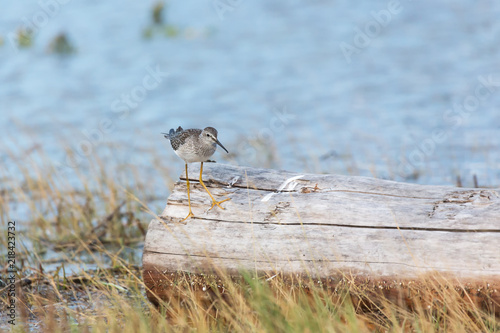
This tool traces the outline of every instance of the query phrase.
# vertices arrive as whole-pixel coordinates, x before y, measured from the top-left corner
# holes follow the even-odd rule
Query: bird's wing
[[[183,144],[184,144],[187,138],[194,134],[199,135],[203,132],[199,129],[195,129],[183,130],[180,126],[172,137],[172,135],[170,135],[170,140],[172,147],[175,151]]]

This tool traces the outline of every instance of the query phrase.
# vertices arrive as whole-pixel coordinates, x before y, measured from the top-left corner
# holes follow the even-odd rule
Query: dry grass
[[[292,280],[278,275],[271,279],[242,272],[239,279],[219,271],[217,276],[176,275],[171,281],[169,302],[160,302],[157,307],[146,299],[147,288],[136,263],[123,256],[124,249],[137,247],[142,241],[150,216],[164,207],[164,197],[157,207],[147,207],[154,199],[151,183],[140,179],[137,169],[125,163],[111,165],[92,155],[87,168],[72,170],[70,176],[63,174],[52,165],[40,147],[26,157],[9,152],[9,159],[20,172],[22,179],[13,179],[8,170],[1,168],[2,190],[0,198],[1,224],[5,227],[11,218],[19,215],[17,237],[17,325],[11,328],[4,317],[0,317],[0,330],[11,329],[16,332],[193,332],[471,332],[500,332],[500,322],[493,311],[463,297],[464,290],[444,280],[428,279],[420,285],[411,307],[363,286],[346,277],[335,285],[319,284],[308,278]],[[152,167],[162,180],[165,187],[173,182],[168,175],[168,167],[151,152],[147,152],[155,162]],[[45,272],[43,268],[49,261],[43,255],[49,250],[59,254],[60,264],[55,272]],[[87,271],[81,253],[93,258],[97,269]],[[10,300],[0,284],[0,307],[2,311]],[[76,274],[66,274],[68,266],[83,268]],[[0,245],[7,247],[6,234],[1,232]],[[5,282],[6,267],[2,260],[1,273]],[[110,259],[103,263],[101,256]]]
[[[0,198],[0,220],[3,226],[10,220],[16,219],[18,227],[23,231],[23,237],[27,237],[34,248],[58,246],[65,248],[82,240],[89,244],[96,243],[132,244],[143,240],[151,210],[161,210],[165,196],[155,197],[154,193],[158,191],[152,187],[155,183],[140,177],[138,168],[125,162],[106,163],[96,155],[90,155],[88,159],[77,168],[63,167],[55,167],[41,147],[36,147],[33,151],[19,155],[9,152],[9,165],[16,170],[15,174],[22,175],[22,179],[14,179],[5,168],[0,168],[0,178],[2,182],[2,190]],[[163,194],[167,196],[168,188],[174,183],[167,175],[169,168],[156,156],[151,153],[151,157],[157,164],[152,166],[158,177],[165,180]],[[140,198],[149,203],[156,203],[156,206],[148,207],[135,198]],[[108,146],[107,150],[112,153],[118,147]],[[3,233],[0,239],[3,245],[5,241]]]
[[[413,306],[407,307],[379,294],[373,294],[358,284],[350,283],[349,278],[337,284],[335,288],[327,288],[307,279],[291,281],[281,276],[269,279],[242,272],[242,277],[235,278],[228,275],[204,276],[176,274],[169,291],[171,296],[168,302],[161,302],[157,308],[145,298],[146,285],[143,285],[139,268],[131,266],[116,258],[121,264],[120,268],[83,272],[79,275],[65,278],[46,274],[34,274],[30,283],[18,289],[18,319],[17,331],[60,332],[206,332],[499,332],[500,322],[493,314],[464,299],[460,289],[430,279],[422,286]]]

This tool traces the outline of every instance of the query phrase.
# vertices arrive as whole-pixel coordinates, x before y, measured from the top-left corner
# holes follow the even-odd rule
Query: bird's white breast
[[[196,151],[193,149],[179,149],[175,151],[176,154],[187,163],[200,162],[204,162],[208,160],[214,153],[215,151],[215,147],[206,147],[206,149],[196,149]]]

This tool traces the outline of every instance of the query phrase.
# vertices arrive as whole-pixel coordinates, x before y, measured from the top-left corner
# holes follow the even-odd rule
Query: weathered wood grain
[[[166,272],[185,271],[198,272],[208,265],[215,264],[226,269],[247,269],[261,271],[277,271],[290,274],[307,272],[320,277],[346,273],[376,278],[389,277],[412,278],[432,272],[467,280],[500,281],[500,191],[492,189],[474,189],[408,184],[370,178],[332,175],[299,174],[290,172],[205,163],[203,180],[218,200],[228,197],[232,200],[223,203],[224,210],[217,208],[207,211],[212,202],[198,181],[199,165],[190,165],[191,201],[195,217],[182,224],[177,223],[188,212],[186,186],[184,180],[177,183],[160,218],[151,222],[147,234],[143,260],[144,270]]]

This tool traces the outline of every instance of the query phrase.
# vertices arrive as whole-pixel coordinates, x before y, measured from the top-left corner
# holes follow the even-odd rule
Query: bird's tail
[[[163,134],[165,138],[169,140],[175,136],[175,132],[174,129],[172,129],[168,132],[170,133],[162,133],[164,132],[160,133]]]
[[[166,139],[170,140],[175,137],[178,133],[182,132],[183,130],[181,126],[180,126],[176,129],[178,130],[170,129],[169,133],[162,133]]]

